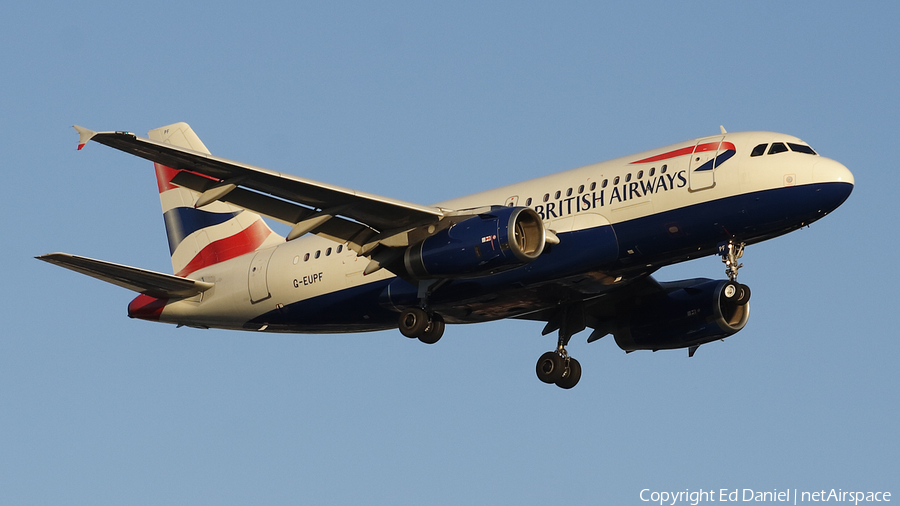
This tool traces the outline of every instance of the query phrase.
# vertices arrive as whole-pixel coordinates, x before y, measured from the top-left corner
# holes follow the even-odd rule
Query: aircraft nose
[[[832,211],[842,204],[850,195],[854,187],[854,178],[851,172],[842,164],[833,160],[823,158],[815,163],[813,167],[813,180],[820,198],[821,211],[826,214]]]
[[[823,158],[817,161],[813,168],[813,179],[814,183],[848,183],[852,187],[855,183],[853,175],[844,165],[836,161],[827,158]]]

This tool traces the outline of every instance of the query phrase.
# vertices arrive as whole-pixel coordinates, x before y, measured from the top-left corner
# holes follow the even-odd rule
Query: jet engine
[[[618,346],[625,351],[670,349],[685,348],[725,338],[741,330],[747,323],[749,316],[749,288],[727,280],[699,279],[663,284],[666,293],[639,301],[619,320],[613,333]]]
[[[411,276],[418,278],[454,278],[483,276],[523,265],[536,259],[544,250],[546,235],[542,220],[534,210],[526,207],[504,207],[466,219],[440,231],[407,249],[403,258],[406,269]]]

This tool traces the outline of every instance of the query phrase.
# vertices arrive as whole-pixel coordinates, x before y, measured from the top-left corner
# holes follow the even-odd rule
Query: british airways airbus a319
[[[219,328],[263,332],[342,333],[398,328],[403,335],[432,345],[441,338],[446,325],[514,318],[546,322],[543,335],[558,331],[556,348],[541,355],[535,368],[540,381],[571,389],[581,378],[580,364],[565,349],[573,335],[591,327],[588,343],[610,334],[624,351],[688,348],[691,357],[700,345],[740,332],[748,321],[750,289],[736,280],[744,247],[799,229],[827,215],[847,199],[855,185],[852,173],[840,163],[821,156],[797,137],[771,132],[726,133],[688,141],[427,206],[364,193],[212,156],[188,124],[178,123],[150,131],[148,140],[126,132],[96,132],[77,126],[80,149],[91,140],[154,162],[174,275],[155,272],[63,253],[51,253],[36,258],[139,292],[127,307],[129,317],[199,328]],[[656,282],[650,275],[663,266],[716,254],[725,262],[727,278]],[[261,215],[292,226],[286,238],[272,231]]]

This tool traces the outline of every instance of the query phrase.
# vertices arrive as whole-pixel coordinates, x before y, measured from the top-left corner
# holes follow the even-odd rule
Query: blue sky
[[[7,504],[547,504],[641,504],[640,490],[776,489],[889,491],[898,495],[898,400],[897,279],[898,186],[892,151],[900,138],[898,7],[887,2],[641,3],[636,4],[484,2],[429,5],[395,2],[149,4],[51,1],[11,5],[0,20],[3,164],[3,331],[0,337],[0,502]],[[145,131],[177,121],[187,121],[215,154],[276,170],[423,204],[718,132],[720,123],[730,131],[769,130],[794,134],[853,171],[858,185],[844,206],[810,228],[747,249],[740,280],[753,288],[752,316],[745,330],[688,358],[686,351],[623,353],[609,338],[587,345],[580,333],[568,347],[585,369],[579,387],[566,392],[536,381],[533,363],[556,341],[538,323],[513,321],[449,328],[437,346],[418,345],[395,331],[352,335],[286,336],[190,329],[130,320],[124,314],[131,292],[33,260],[39,254],[60,250],[161,271],[171,270],[151,164],[96,144],[76,153],[75,123],[97,130]],[[661,270],[658,280],[724,276],[722,263],[714,256]]]

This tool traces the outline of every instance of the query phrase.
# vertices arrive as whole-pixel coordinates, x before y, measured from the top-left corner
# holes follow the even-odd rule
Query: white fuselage
[[[701,205],[721,202],[726,215],[732,198],[821,184],[853,183],[852,174],[840,163],[812,154],[789,151],[776,154],[751,156],[751,150],[760,144],[777,142],[804,144],[795,137],[769,132],[744,132],[697,139],[437,203],[438,208],[453,210],[483,208],[487,206],[525,206],[534,209],[559,239],[562,247],[574,232],[611,227],[618,237],[619,259],[609,270],[625,272],[635,264],[645,262],[653,268],[687,259],[686,249],[708,255],[715,247],[714,234],[700,237],[717,219]],[[363,276],[368,260],[345,246],[323,238],[309,235],[260,251],[242,256],[196,271],[191,278],[216,284],[214,288],[190,299],[169,302],[160,316],[160,321],[196,326],[243,329],[264,329],[282,311],[303,315],[304,303],[330,297],[344,305],[354,323],[280,328],[314,332],[336,332],[387,328],[393,326],[375,309],[361,307],[363,300],[371,301],[372,307],[385,304],[377,296],[396,275],[385,269]],[[751,243],[788,232],[829,212],[833,207],[822,212],[798,213],[796,220],[779,225],[767,216],[758,227],[746,225],[747,242]],[[502,292],[516,289],[505,282],[495,285],[483,278],[487,290]],[[717,153],[723,161],[706,171],[696,169],[715,160]],[[685,149],[708,144],[719,147],[700,152]],[[547,281],[547,275],[529,280],[529,284]],[[323,305],[310,304],[308,311],[321,311]],[[657,234],[641,243],[644,231]],[[471,322],[494,318],[481,316]],[[790,199],[790,192],[777,197]],[[633,255],[636,262],[626,261]]]

